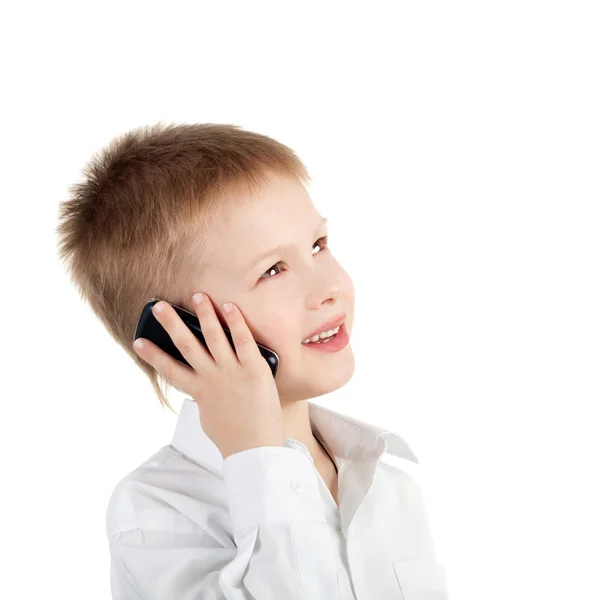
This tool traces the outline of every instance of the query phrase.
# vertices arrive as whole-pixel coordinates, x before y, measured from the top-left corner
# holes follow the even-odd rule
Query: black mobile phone
[[[160,299],[152,298],[145,304],[138,321],[133,341],[141,337],[149,340],[171,356],[190,367],[192,367],[185,359],[173,342],[167,332],[153,315],[152,308]],[[178,306],[170,304],[195,336],[204,346],[208,350],[200,325],[198,317],[194,314]],[[260,352],[267,362],[275,378],[278,370],[279,358],[275,352],[256,342]],[[229,330],[223,326],[224,332],[235,352],[235,347]]]

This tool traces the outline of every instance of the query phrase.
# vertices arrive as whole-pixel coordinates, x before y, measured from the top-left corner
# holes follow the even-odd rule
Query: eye
[[[312,246],[318,245],[322,251],[328,248],[328,236],[325,236],[318,239]],[[260,281],[271,278],[273,277],[265,277],[263,276],[275,269],[278,269],[285,264],[281,260],[279,262],[275,264],[267,270],[259,280]]]

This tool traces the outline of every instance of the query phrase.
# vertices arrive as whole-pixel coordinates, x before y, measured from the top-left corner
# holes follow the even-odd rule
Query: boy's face
[[[213,241],[203,257],[208,267],[194,291],[206,292],[210,298],[222,324],[226,326],[221,304],[230,300],[239,307],[256,341],[277,353],[280,361],[276,382],[282,404],[317,397],[340,388],[350,380],[354,371],[354,357],[350,344],[336,352],[320,352],[307,347],[301,342],[323,323],[346,312],[345,325],[349,336],[352,330],[354,311],[354,289],[351,279],[334,257],[335,239],[331,241],[330,250],[317,241],[328,233],[322,217],[315,208],[305,187],[295,178],[274,175],[257,199],[252,199],[248,189],[237,188],[219,209],[212,233]],[[258,256],[280,245],[290,247],[263,259]]]

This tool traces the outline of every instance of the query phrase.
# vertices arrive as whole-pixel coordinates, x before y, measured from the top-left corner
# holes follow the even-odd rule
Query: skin
[[[316,352],[302,345],[302,340],[324,322],[342,313],[346,313],[345,326],[351,335],[354,315],[354,287],[351,279],[335,258],[331,249],[319,247],[315,242],[327,234],[327,224],[321,225],[322,216],[316,209],[304,185],[294,177],[271,174],[269,181],[257,197],[252,197],[247,187],[239,186],[233,189],[218,210],[218,234],[213,234],[210,248],[203,248],[203,260],[207,266],[194,292],[201,291],[210,297],[221,324],[227,326],[222,310],[223,302],[233,302],[239,307],[249,328],[257,342],[275,351],[280,359],[276,383],[280,399],[285,435],[305,444],[323,478],[333,492],[337,487],[337,475],[330,459],[313,435],[310,423],[307,400],[327,394],[344,386],[354,374],[355,362],[350,343],[343,349],[335,353]],[[250,267],[253,258],[281,244],[294,246],[287,253],[274,255]]]

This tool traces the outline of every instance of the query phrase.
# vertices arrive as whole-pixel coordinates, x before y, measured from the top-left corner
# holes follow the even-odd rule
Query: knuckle
[[[218,332],[211,329],[212,330],[204,331],[204,335],[205,341],[209,344],[214,345],[218,344],[217,343],[220,339],[220,335]]]
[[[241,333],[236,336],[235,340],[236,347],[242,348],[246,348],[247,347],[254,341],[250,336],[245,333]]]
[[[161,370],[161,374],[165,380],[170,381],[173,379],[174,372],[173,367],[172,365],[167,365]]]
[[[192,349],[192,345],[188,337],[187,336],[185,337],[177,340],[176,345],[180,352],[185,355],[190,353]]]

